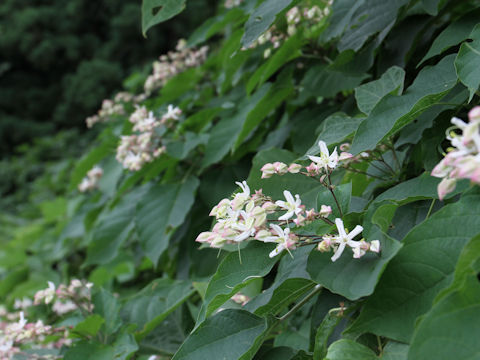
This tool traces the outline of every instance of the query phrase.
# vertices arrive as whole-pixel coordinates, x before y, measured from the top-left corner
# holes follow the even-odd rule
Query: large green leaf
[[[140,242],[145,250],[146,255],[156,264],[160,256],[168,246],[169,240],[176,228],[182,224],[194,201],[196,190],[199,184],[199,180],[194,177],[190,177],[180,183],[174,184],[165,184],[153,186],[142,198],[138,204],[135,221]]]
[[[469,88],[470,93],[469,102],[480,86],[480,25],[477,25],[473,30],[469,37],[474,40],[471,42],[464,42],[461,46],[456,59],[455,60],[455,67],[460,81]]]
[[[276,15],[286,8],[293,0],[266,0],[257,7],[251,14],[245,25],[245,32],[242,41],[243,46],[246,47],[250,46],[259,36],[269,29],[270,25],[274,22]]]
[[[309,256],[307,269],[313,280],[325,287],[334,293],[339,294],[351,300],[355,300],[368,295],[372,294],[379,279],[386,265],[397,253],[402,246],[399,242],[377,231],[374,235],[379,236],[376,238],[368,238],[365,240],[369,241],[377,239],[381,241],[381,254],[375,254],[369,253],[358,259],[352,258],[352,252],[347,248],[340,258],[334,262],[331,261],[332,253],[322,253],[318,251],[313,251]]]
[[[377,360],[376,354],[370,349],[364,345],[358,343],[351,340],[342,339],[333,343],[329,348],[325,360]]]
[[[380,37],[383,39],[394,24],[396,20],[397,14],[399,9],[409,1],[405,0],[394,0],[386,2],[382,0],[365,0],[362,5],[358,7],[352,16],[352,20],[338,43],[337,47],[341,51],[352,49],[356,51],[360,49],[370,36],[380,32]]]
[[[258,295],[245,305],[245,309],[258,315],[262,316],[268,313],[273,314],[277,313],[284,306],[294,301],[305,292],[309,290],[315,284],[309,280],[309,275],[306,270],[307,259],[311,249],[307,247],[303,247],[292,252],[292,256],[284,256],[281,260],[279,264],[275,280],[271,286]]]
[[[210,137],[205,150],[205,154],[201,166],[206,167],[222,159],[230,150],[234,145],[247,120],[248,116],[252,111],[255,115],[254,109],[260,104],[262,99],[268,94],[272,84],[268,83],[261,87],[250,97],[244,98],[238,105],[236,113],[232,115],[223,117],[213,128],[210,133]]]
[[[374,293],[367,301],[361,314],[347,331],[352,334],[359,334],[369,332],[407,343],[412,335],[416,318],[429,310],[436,295],[452,281],[454,268],[462,248],[468,240],[480,232],[480,224],[477,219],[480,214],[480,196],[475,193],[471,193],[463,196],[459,202],[445,206],[428,219],[411,230],[403,241],[404,246],[387,267]]]
[[[344,140],[355,132],[359,125],[365,118],[351,117],[343,113],[336,113],[326,118],[322,124],[320,132],[314,144],[310,148],[305,155],[317,155],[319,151],[318,141],[323,140],[328,146],[339,143]]]
[[[378,102],[385,96],[390,93],[396,95],[400,95],[403,90],[405,72],[402,68],[395,66],[390,68],[382,75],[380,79],[372,81],[355,88],[355,96],[358,108],[364,113],[368,115]]]
[[[166,279],[161,279],[155,280],[135,295],[127,300],[122,309],[122,315],[128,323],[137,324],[137,332],[139,333],[136,338],[142,338],[160,324],[165,318],[188,298],[193,294],[194,290],[190,282],[188,281]]]
[[[111,209],[106,207],[99,216],[93,230],[91,241],[87,250],[87,264],[106,264],[115,258],[120,248],[134,228],[134,221],[136,205],[146,191],[146,187],[141,187],[135,189],[121,198],[117,204]]]
[[[172,360],[208,360],[212,359],[233,360],[251,360],[261,343],[265,334],[268,330],[268,326],[266,320],[252,314],[243,310],[226,309],[209,318],[193,331],[176,353]]]
[[[424,316],[413,338],[408,356],[409,360],[423,359],[428,360],[447,360],[451,359],[462,360],[480,359],[478,340],[476,336],[480,331],[480,324],[478,320],[480,316],[480,284],[475,272],[466,278],[463,286],[443,298]]]
[[[420,114],[427,109],[438,102],[457,82],[457,78],[453,64],[455,55],[449,55],[440,61],[437,65],[424,68],[418,75],[413,83],[405,92],[402,96],[387,95],[374,107],[370,114],[360,125],[355,135],[351,150],[352,153],[356,154],[366,150],[372,149],[383,139],[388,136],[393,134],[412,121]]]
[[[407,360],[407,356],[409,349],[409,345],[407,344],[397,342],[393,341],[390,340],[387,344],[383,349],[382,356],[379,358],[382,360]]]
[[[449,48],[458,44],[462,41],[468,38],[474,27],[479,22],[478,11],[470,12],[456,21],[455,21],[450,24],[436,37],[427,53],[417,66],[419,66],[425,61],[435,56],[440,54]]]
[[[354,14],[358,8],[364,4],[365,0],[337,0],[333,2],[331,10],[332,14],[329,20],[329,25],[323,33],[322,32],[321,38],[327,41],[339,36],[344,32],[346,28],[351,22]]]
[[[146,32],[153,26],[169,19],[173,17],[179,13],[183,11],[186,5],[186,0],[143,0],[142,9],[142,32],[144,36],[146,36]]]
[[[217,271],[210,281],[207,288],[203,305],[201,311],[197,320],[197,324],[211,314],[241,289],[257,278],[267,275],[278,260],[278,257],[270,258],[268,253],[272,250],[272,246],[254,241],[239,253],[233,252],[225,257],[219,266]]]

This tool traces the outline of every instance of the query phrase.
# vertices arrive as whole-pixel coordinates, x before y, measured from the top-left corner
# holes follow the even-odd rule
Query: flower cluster
[[[180,39],[176,47],[176,51],[170,51],[168,54],[160,56],[159,61],[155,61],[153,64],[153,72],[147,79],[144,85],[145,94],[149,95],[155,90],[164,86],[167,81],[173,77],[189,68],[201,65],[206,59],[208,50],[208,46],[204,46],[197,50],[192,48],[187,48],[187,43],[184,39]]]
[[[103,176],[103,172],[102,168],[96,166],[87,172],[87,176],[83,178],[81,182],[78,186],[78,190],[81,192],[85,192],[90,191],[96,188],[98,184],[98,182],[101,178]]]
[[[49,304],[53,302],[52,309],[56,314],[60,316],[64,314],[78,309],[90,313],[93,311],[93,305],[91,302],[91,289],[94,284],[76,279],[73,279],[68,286],[61,284],[56,288],[55,284],[49,281],[46,289],[37,292],[34,297],[34,304],[38,305],[42,303]]]
[[[33,322],[28,322],[23,311],[16,313],[8,313],[4,308],[0,308],[0,360],[10,360],[17,354],[22,354],[22,347],[27,345],[31,347],[33,345],[38,348],[60,348],[61,346],[69,344],[71,340],[67,339],[68,331],[64,328],[54,328],[45,324],[40,320]],[[45,336],[61,334],[60,339],[55,338],[54,342],[47,341]],[[48,359],[56,359],[56,356],[50,356]],[[40,359],[47,359],[47,357],[37,357]]]
[[[224,6],[226,9],[230,9],[236,7],[238,7],[244,1],[242,0],[225,0],[224,5]]]
[[[339,235],[327,235],[323,236],[323,240],[318,244],[318,250],[322,252],[333,250],[334,254],[331,259],[334,262],[341,256],[346,247],[350,247],[353,251],[353,258],[359,258],[366,254],[367,251],[378,253],[380,250],[380,244],[379,240],[372,240],[371,242],[367,242],[363,239],[358,241],[352,240],[363,231],[363,226],[357,225],[351,232],[347,233],[347,231],[344,227],[344,222],[339,218],[335,218],[335,224]]]
[[[331,207],[323,205],[318,213],[313,209],[305,211],[305,207],[301,202],[299,195],[293,196],[287,189],[283,192],[285,200],[274,201],[259,190],[251,195],[249,185],[245,182],[237,183],[243,191],[234,195],[233,199],[222,199],[212,210],[209,216],[214,216],[217,221],[212,230],[198,235],[196,242],[207,243],[212,247],[219,248],[226,244],[239,243],[249,239],[277,244],[276,248],[270,253],[270,257],[276,256],[284,250],[294,249],[299,239],[297,235],[290,232],[290,225],[302,226],[318,218],[326,219],[331,212]],[[279,217],[277,213],[283,213]],[[266,218],[269,214],[271,219]]]
[[[305,167],[305,172],[302,172],[304,175],[315,176],[322,174],[327,174],[334,170],[340,162],[349,162],[354,158],[353,155],[347,152],[341,152],[339,156],[335,147],[334,151],[330,154],[325,142],[320,140],[318,144],[320,149],[320,156],[308,156],[311,161],[312,161],[310,165]],[[302,171],[303,166],[295,163],[288,165],[282,162],[266,163],[261,169],[262,173],[262,178],[268,178],[275,174],[278,175],[283,175],[287,173],[291,173],[294,174]]]
[[[108,121],[111,116],[118,115],[124,115],[125,113],[124,103],[131,102],[134,98],[132,94],[125,92],[120,92],[115,96],[114,100],[108,99],[103,100],[101,108],[96,115],[91,116],[86,119],[86,124],[88,128],[93,127],[96,123]]]
[[[165,152],[166,148],[162,143],[162,136],[169,128],[173,128],[175,123],[179,120],[182,112],[180,108],[169,105],[166,113],[159,119],[155,117],[153,112],[147,110],[145,106],[137,106],[136,110],[132,113],[129,119],[133,125],[133,130],[137,132],[136,134],[122,136],[117,151],[116,159],[123,165],[123,167],[132,171],[138,171],[147,163],[151,162]]]
[[[250,46],[251,49],[269,43],[272,47],[267,47],[264,51],[264,58],[268,58],[271,54],[273,49],[278,48],[281,44],[284,41],[297,32],[299,27],[309,27],[318,23],[321,19],[329,14],[333,0],[329,0],[327,5],[322,10],[318,5],[310,6],[301,6],[303,7],[296,6],[292,7],[285,15],[287,26],[286,32],[281,30],[275,25],[273,25],[254,42]]]
[[[480,105],[470,110],[468,115],[469,119],[468,123],[454,117],[451,121],[454,126],[454,129],[450,128],[447,134],[447,138],[451,143],[452,147],[447,150],[447,154],[435,167],[432,171],[431,175],[436,177],[443,178],[438,187],[438,194],[441,201],[448,194],[454,190],[459,179],[470,179],[473,183],[480,184]],[[455,133],[455,128],[461,131],[461,134]]]

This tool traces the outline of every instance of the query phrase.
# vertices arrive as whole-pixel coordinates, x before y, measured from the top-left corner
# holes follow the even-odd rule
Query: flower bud
[[[288,168],[288,172],[294,174],[300,172],[300,171],[302,168],[303,167],[299,164],[294,163],[290,164]]]

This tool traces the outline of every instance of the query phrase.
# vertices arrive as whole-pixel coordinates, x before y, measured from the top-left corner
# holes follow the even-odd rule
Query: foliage
[[[99,134],[79,161],[65,160],[70,177],[56,177],[63,185],[48,199],[35,198],[26,212],[2,218],[5,228],[0,237],[0,298],[6,309],[0,313],[0,340],[20,346],[13,358],[54,356],[69,359],[363,359],[475,359],[480,351],[474,335],[478,332],[479,298],[480,133],[478,29],[477,2],[400,0],[272,1],[228,1],[184,42],[158,60],[140,93],[123,93],[108,101],[88,122]],[[168,1],[144,1],[144,31],[182,9],[181,1],[170,9]],[[54,345],[53,350],[31,346],[42,342]],[[50,187],[38,180],[38,193]]]

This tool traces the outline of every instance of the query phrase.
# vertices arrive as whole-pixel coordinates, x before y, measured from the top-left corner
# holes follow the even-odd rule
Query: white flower
[[[271,258],[281,253],[283,250],[292,248],[296,244],[290,237],[290,230],[288,227],[283,229],[279,226],[275,224],[271,224],[272,231],[277,235],[275,236],[268,236],[262,237],[261,241],[266,242],[271,242],[278,243],[277,247],[271,252],[270,251],[269,257]]]
[[[354,255],[356,257],[355,248],[360,247],[361,243],[353,240],[356,235],[360,234],[363,230],[362,226],[358,225],[348,234],[346,233],[343,222],[340,218],[336,218],[335,223],[337,227],[338,232],[338,236],[333,236],[332,240],[334,244],[338,245],[337,249],[331,259],[334,262],[340,257],[344,250],[347,245],[354,249]]]
[[[333,169],[337,166],[338,158],[337,149],[335,148],[332,154],[330,154],[325,142],[320,140],[318,144],[320,148],[320,156],[308,156],[310,160],[316,163],[319,168],[324,168],[328,172],[328,168]]]
[[[250,189],[245,180],[242,182],[236,182],[236,184],[244,191],[241,193],[237,193],[231,203],[232,209],[234,210],[238,210],[243,207],[243,206],[250,198]]]
[[[294,214],[296,215],[300,214],[303,210],[301,206],[301,200],[298,194],[295,195],[295,200],[294,198],[290,192],[286,190],[285,189],[283,193],[287,202],[279,200],[275,202],[276,205],[285,210],[288,212],[281,216],[278,220],[287,220],[291,218]]]

